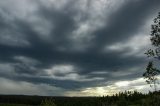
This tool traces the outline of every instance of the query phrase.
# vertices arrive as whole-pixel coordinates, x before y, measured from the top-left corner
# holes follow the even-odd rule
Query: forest
[[[160,106],[160,100],[159,102],[160,95],[160,91],[152,92],[147,93],[149,94],[143,94],[139,92],[135,91],[124,91],[126,92],[121,92],[112,96],[93,97],[60,97],[42,96],[33,96],[15,95],[0,95],[0,106]]]

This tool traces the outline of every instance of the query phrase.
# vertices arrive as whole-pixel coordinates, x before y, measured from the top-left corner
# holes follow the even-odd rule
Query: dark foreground
[[[143,94],[135,91],[136,92],[128,92],[130,91],[122,93],[121,93],[113,95],[113,96],[95,97],[56,97],[38,96],[33,96],[15,95],[0,95],[0,106],[160,106],[160,91],[152,93],[147,94]]]

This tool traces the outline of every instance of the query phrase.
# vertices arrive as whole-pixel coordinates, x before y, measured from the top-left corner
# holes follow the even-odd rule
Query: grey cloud
[[[1,82],[0,90],[1,88],[0,93],[3,94],[19,94],[34,95],[38,95],[49,96],[47,95],[53,96],[51,95],[63,96],[63,94],[65,91],[65,89],[63,89],[56,87],[45,84],[33,84],[28,82],[22,81],[15,81],[3,78],[0,78],[0,84]],[[53,92],[55,93],[50,93]]]
[[[95,46],[97,45],[97,49],[102,47],[103,48],[105,44],[110,44],[114,43],[118,41],[124,41],[131,37],[139,32],[142,26],[143,26],[150,16],[151,15],[157,13],[157,12],[159,9],[159,7],[160,1],[156,0],[150,1],[142,0],[138,0],[140,1],[128,1],[122,5],[120,9],[111,15],[110,16],[109,21],[106,22],[106,27],[97,31],[95,31],[95,34],[98,36],[95,38],[95,42],[97,42]]]
[[[124,79],[133,79],[139,77],[141,73],[141,68],[134,71],[130,71],[131,68],[136,67],[143,67],[146,62],[145,57],[128,56],[124,57],[123,54],[130,50],[130,48],[125,49],[119,52],[114,52],[110,51],[103,53],[102,50],[107,45],[113,44],[117,42],[121,42],[126,41],[134,35],[138,33],[141,28],[148,19],[151,16],[156,13],[159,8],[160,4],[159,0],[148,1],[144,0],[134,1],[127,1],[115,12],[112,13],[104,23],[106,26],[102,27],[92,28],[86,33],[82,33],[86,36],[93,35],[93,39],[86,42],[82,40],[79,44],[76,40],[70,38],[74,32],[79,28],[79,24],[90,20],[89,16],[87,16],[91,14],[81,14],[85,16],[83,16],[80,21],[75,21],[74,18],[80,11],[75,7],[78,2],[71,0],[71,1],[62,6],[59,10],[53,7],[48,7],[44,5],[40,2],[36,2],[38,6],[38,10],[34,12],[33,17],[30,17],[36,20],[33,22],[26,18],[27,19],[16,18],[10,22],[5,21],[4,15],[0,13],[0,31],[3,32],[7,29],[9,34],[9,40],[5,39],[4,35],[0,32],[0,37],[3,41],[0,40],[0,63],[9,65],[7,69],[0,67],[1,71],[1,77],[15,81],[25,81],[34,84],[48,84],[51,86],[59,87],[63,89],[72,90],[79,89],[87,87],[99,86],[110,82],[119,80]],[[81,81],[66,79],[68,80],[62,80],[54,78],[47,76],[44,70],[50,69],[55,65],[61,65],[63,64],[67,64],[75,66],[79,70],[74,70],[74,74],[78,75]],[[77,50],[81,47],[81,43],[85,45],[89,44],[86,50],[82,52],[74,50],[73,48],[77,47]],[[58,78],[64,76],[65,78],[68,74],[64,75],[60,74],[54,74]],[[12,70],[13,74],[11,75],[5,70]],[[24,46],[23,42],[28,42],[29,46]],[[96,80],[96,78],[101,78],[104,80]],[[119,75],[118,73],[128,73],[123,75],[124,74]],[[99,74],[102,72],[107,72],[103,74]],[[93,23],[93,20],[89,22]],[[83,40],[86,40],[85,36]],[[44,3],[48,1],[44,1]],[[38,30],[35,28],[39,28]]]

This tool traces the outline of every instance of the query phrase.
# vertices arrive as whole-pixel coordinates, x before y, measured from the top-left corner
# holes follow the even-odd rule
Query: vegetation
[[[0,106],[28,106],[30,105],[18,104],[0,104]]]
[[[42,101],[40,106],[56,106],[53,99],[46,99]]]
[[[149,57],[153,57],[159,60],[160,58],[160,11],[158,15],[154,20],[154,24],[152,25],[151,26],[151,35],[150,40],[152,44],[153,48],[149,49],[145,54]]]
[[[23,96],[1,95],[0,98],[0,106],[160,106],[160,91],[152,92],[147,93],[149,94],[143,94],[139,92],[135,91],[124,91],[126,92],[121,92],[112,96],[95,97],[51,97],[33,96]],[[52,99],[54,98],[54,100]],[[22,105],[23,104],[25,105]]]
[[[153,48],[149,49],[145,54],[149,57],[151,57],[159,61],[160,59],[160,12],[157,17],[154,19],[154,23],[151,28],[151,38],[150,38]],[[146,71],[143,75],[143,76],[146,80],[147,83],[150,84],[151,88],[153,84],[154,86],[155,92],[156,90],[156,84],[158,84],[157,81],[158,80],[156,76],[160,73],[160,70],[158,69],[153,65],[153,61],[150,61],[148,64],[147,69],[146,67]]]
[[[157,80],[156,75],[158,75],[158,73],[159,69],[158,71],[157,69],[153,67],[153,63],[151,62],[149,62],[148,67],[147,65],[146,71],[143,75],[146,80],[147,83],[150,84],[151,88],[153,84],[155,90],[156,92],[156,86],[158,78]]]

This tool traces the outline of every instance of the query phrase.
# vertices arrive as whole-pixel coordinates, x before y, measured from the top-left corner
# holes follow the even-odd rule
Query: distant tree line
[[[0,95],[0,104],[25,104],[28,106],[160,106],[160,92],[156,91],[157,92],[151,92],[147,94],[143,94],[139,92],[135,91],[124,91],[126,92],[122,92],[112,95],[114,96],[93,97],[58,97],[40,96],[20,96],[4,95]],[[0,105],[1,106],[8,106],[6,105]]]

